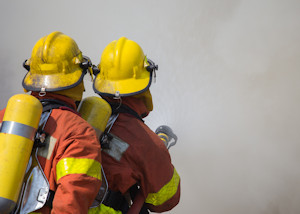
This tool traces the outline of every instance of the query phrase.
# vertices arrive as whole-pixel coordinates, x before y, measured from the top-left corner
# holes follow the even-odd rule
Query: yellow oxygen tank
[[[92,96],[84,99],[83,99],[78,108],[78,112],[80,113],[82,118],[84,119],[93,127],[97,134],[99,141],[101,141],[100,137],[102,137],[102,133],[105,131],[106,127],[107,124],[112,112],[111,106],[108,104],[109,103],[100,97]],[[108,188],[108,184],[105,175],[103,168],[102,169],[102,185],[95,200],[96,204],[100,204],[101,202],[104,198],[107,193]]]
[[[0,130],[0,213],[8,213],[12,211],[17,203],[21,188],[27,166],[31,153],[36,132],[42,112],[42,105],[38,99],[28,94],[18,94],[11,97],[8,102],[4,115]]]
[[[99,138],[104,131],[106,127],[106,125],[111,115],[112,111],[110,106],[107,101],[99,97],[93,96],[83,99],[82,101],[78,109],[78,110],[82,117],[84,119],[94,128],[97,134],[98,138]]]

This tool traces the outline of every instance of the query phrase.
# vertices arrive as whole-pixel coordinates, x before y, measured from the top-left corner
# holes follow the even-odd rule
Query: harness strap
[[[128,106],[123,104],[113,103],[109,102],[109,103],[111,106],[112,110],[112,114],[125,113],[129,114],[135,117],[143,122],[144,122],[144,121],[140,115],[138,113]]]
[[[68,110],[73,111],[73,109],[68,105],[64,102],[59,100],[51,99],[41,99],[40,101],[43,106],[43,109],[37,132],[35,137],[34,144],[34,148],[38,147],[42,147],[46,144],[44,144],[47,134],[44,130],[46,124],[51,114],[52,110],[52,109],[56,109],[60,108],[62,109],[64,108]]]
[[[51,190],[49,190],[49,191],[45,205],[46,206],[50,207],[51,210],[53,206],[54,194],[55,196],[55,191]]]
[[[125,197],[120,193],[122,192],[117,192],[110,190],[108,190],[107,194],[103,202],[103,204],[114,209],[115,210],[123,212],[121,213],[125,213],[129,210],[129,206],[127,201]]]
[[[131,115],[140,120],[144,123],[144,121],[140,115],[138,113],[128,106],[127,105],[110,102],[107,102],[110,104],[112,111],[111,117],[110,118],[108,122],[105,130],[100,139],[100,142],[102,149],[109,149],[110,147],[110,141],[112,138],[113,137],[109,134],[110,130],[114,124],[119,115],[119,113],[126,113]]]
[[[117,192],[110,190],[108,190],[108,193],[105,198],[103,202],[103,204],[114,209],[115,210],[121,211],[123,213],[127,213],[129,209],[129,205],[127,200],[126,200],[125,196],[120,193],[122,192]],[[137,184],[135,185],[134,185],[129,189],[130,195],[131,200],[133,201],[137,192],[139,189]],[[145,203],[138,214],[149,214],[149,212],[145,205]]]
[[[34,147],[41,147],[45,146],[45,140],[48,134],[44,131],[45,126],[50,116],[53,109],[59,109],[74,111],[72,107],[68,105],[64,102],[59,100],[49,99],[42,99],[39,101],[43,104],[43,109],[38,129],[36,134],[34,143]],[[54,191],[50,189],[46,200],[45,205],[46,206],[50,207],[52,210],[53,198],[54,200],[55,191]]]
[[[137,194],[140,189],[138,185],[139,184],[137,184],[133,185],[130,189],[130,194],[133,201],[134,199],[135,198]],[[146,206],[145,207],[145,203],[144,203],[139,213],[140,214],[149,214],[149,212]]]
[[[51,99],[41,99],[40,102],[42,103],[43,107],[43,112],[49,111],[53,109],[57,109],[61,107],[65,107],[69,108],[73,110],[73,108],[64,102],[59,100]]]

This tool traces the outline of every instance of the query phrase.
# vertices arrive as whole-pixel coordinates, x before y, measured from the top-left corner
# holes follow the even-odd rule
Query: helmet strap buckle
[[[119,90],[118,92],[117,90],[115,93],[114,99],[121,99],[120,94]]]
[[[43,97],[44,96],[46,95],[46,88],[44,87],[42,87],[40,93],[39,91],[39,96]]]

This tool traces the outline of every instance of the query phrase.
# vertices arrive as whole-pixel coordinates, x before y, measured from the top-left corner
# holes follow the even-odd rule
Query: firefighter
[[[43,128],[46,138],[42,147],[38,148],[37,156],[40,165],[49,183],[50,191],[46,205],[35,212],[40,213],[88,213],[89,210],[101,186],[101,148],[94,129],[77,113],[77,104],[81,101],[84,90],[83,76],[90,71],[91,63],[88,58],[83,56],[75,41],[68,36],[60,32],[54,32],[38,40],[33,48],[31,58],[26,61],[23,65],[28,71],[25,76],[22,83],[25,92],[29,92],[43,104],[43,112],[50,112]],[[0,123],[5,113],[5,109],[0,112]]]
[[[136,194],[141,194],[144,202],[144,206],[139,213],[158,212],[162,212],[170,210],[178,204],[180,197],[180,178],[176,170],[172,164],[169,152],[161,139],[144,123],[143,119],[153,110],[152,97],[149,88],[158,66],[146,57],[141,47],[135,42],[122,36],[120,39],[113,41],[107,45],[102,54],[100,62],[98,66],[98,73],[94,81],[93,86],[94,91],[108,102],[112,108],[112,116],[107,127],[107,140],[102,140],[102,164],[108,181],[109,191],[107,196],[102,205],[102,210],[108,210],[108,213],[126,213],[134,200]]]

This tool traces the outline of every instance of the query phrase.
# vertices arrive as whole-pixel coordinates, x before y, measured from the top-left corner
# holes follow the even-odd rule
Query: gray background
[[[299,41],[300,25],[300,2],[296,0],[229,0],[225,1],[207,0],[160,0],[142,1],[134,0],[98,1],[54,0],[49,1],[17,0],[6,1],[2,0],[0,4],[1,11],[0,16],[0,51],[1,76],[0,81],[0,107],[4,108],[9,97],[16,93],[23,93],[21,84],[25,71],[22,67],[22,62],[30,57],[32,48],[38,39],[54,31],[61,31],[75,39],[83,53],[90,56],[95,65],[99,63],[101,52],[108,43],[120,37],[125,36],[139,43],[148,57],[158,64],[157,81],[151,87],[154,103],[154,110],[145,121],[153,130],[162,123],[171,126],[178,136],[179,140],[177,145],[171,149],[172,159],[182,179],[182,193],[180,205],[168,213],[241,214],[300,214],[300,146],[299,142],[300,108],[299,86],[300,74],[300,45]],[[85,97],[93,95],[91,82],[85,80],[86,90]]]

